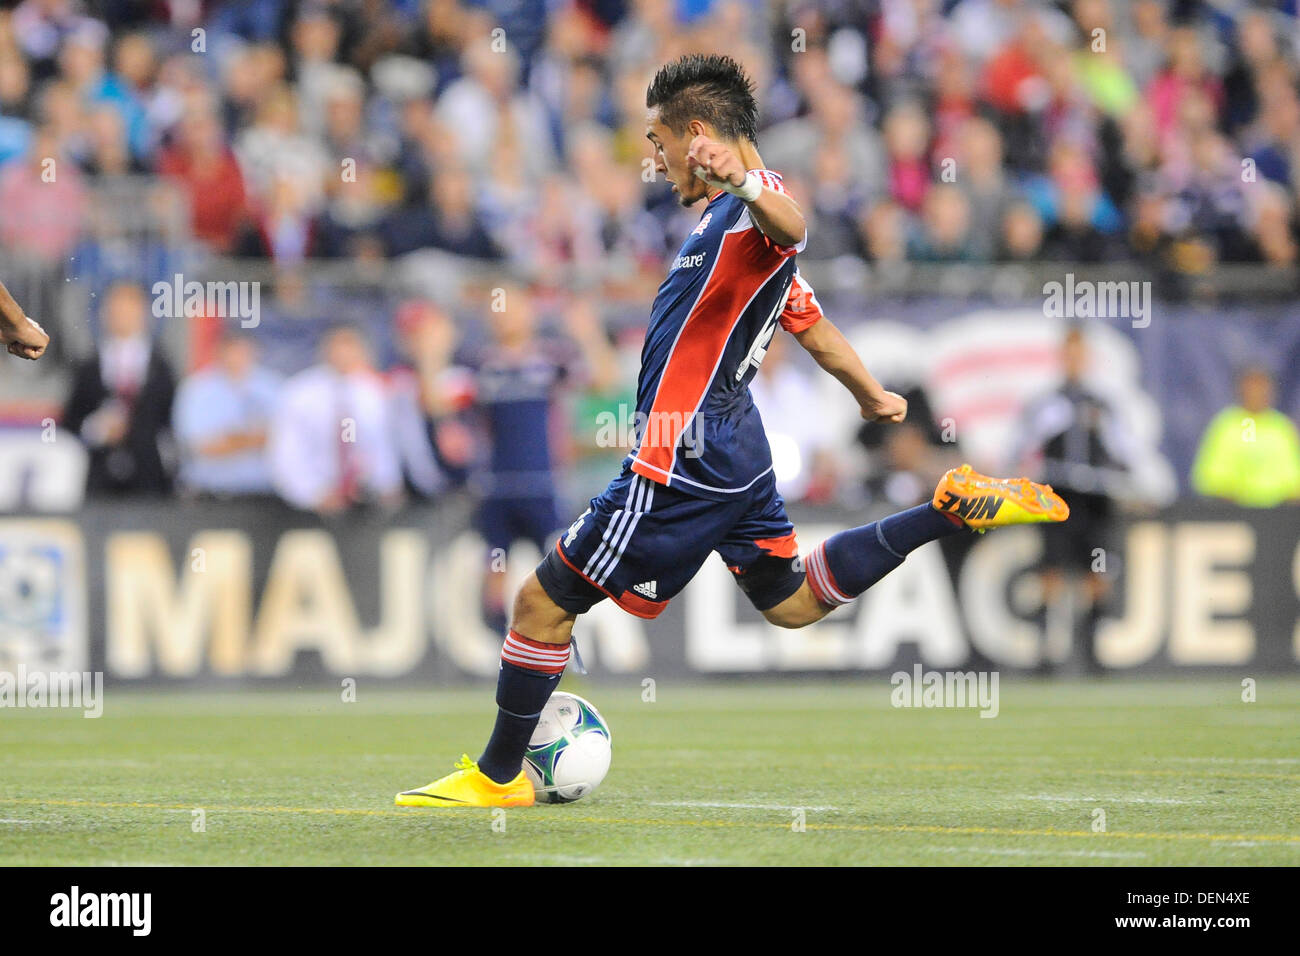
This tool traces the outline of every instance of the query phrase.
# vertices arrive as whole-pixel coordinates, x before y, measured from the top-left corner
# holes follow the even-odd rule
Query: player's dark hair
[[[722,139],[756,141],[758,110],[753,84],[739,63],[729,56],[690,54],[662,66],[647,89],[646,108],[658,108],[660,120],[676,134],[681,135],[691,120],[699,119],[710,124]]]

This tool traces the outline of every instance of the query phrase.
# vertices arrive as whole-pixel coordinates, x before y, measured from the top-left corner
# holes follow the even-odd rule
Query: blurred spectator
[[[761,132],[759,143],[760,151],[768,167],[778,172],[795,174],[809,180],[815,173],[814,163],[820,151],[832,148],[842,149],[849,165],[860,182],[872,184],[885,182],[886,163],[880,135],[866,122],[866,106],[854,91],[826,77],[805,91],[810,109],[809,115],[784,121]]]
[[[307,210],[314,211],[321,201],[325,177],[329,164],[323,141],[299,128],[299,106],[292,87],[280,86],[266,94],[260,102],[255,123],[237,136],[234,149],[251,201],[255,204],[270,204],[275,187],[285,179],[294,183]]]
[[[320,255],[323,250],[320,233],[306,194],[299,179],[286,173],[276,175],[265,198],[255,205],[239,236],[234,253],[239,256],[271,259],[280,267],[293,267],[309,257]]]
[[[29,69],[25,60],[20,56],[0,52],[0,165],[23,154],[27,149],[32,133],[33,110]]]
[[[225,252],[231,249],[246,212],[243,177],[232,152],[225,146],[219,121],[211,110],[201,110],[186,116],[180,125],[175,145],[165,151],[159,159],[159,173],[179,181],[188,196],[191,209],[191,226],[195,236],[209,243],[218,251]]]
[[[1072,630],[1083,629],[1073,645],[1089,670],[1099,670],[1095,642],[1102,609],[1110,590],[1111,576],[1094,572],[1098,549],[1109,549],[1115,500],[1126,487],[1126,477],[1135,463],[1135,448],[1115,410],[1086,384],[1091,354],[1082,327],[1068,329],[1061,348],[1063,382],[1057,390],[1025,406],[1020,455],[1014,457],[1038,472],[1039,479],[1052,485],[1070,507],[1069,521],[1044,528],[1044,553],[1042,572],[1045,606],[1050,610],[1059,607],[1071,578],[1079,580],[1086,607],[1084,615],[1072,622]],[[1044,669],[1049,666],[1047,655],[1043,656]]]
[[[834,453],[836,438],[831,432],[826,418],[809,415],[809,411],[819,405],[818,383],[807,368],[801,368],[791,360],[789,336],[778,328],[770,341],[751,387],[754,402],[762,416],[771,448],[778,491],[786,500],[799,501],[807,499],[824,503],[831,499],[838,482],[838,465]]]
[[[426,301],[411,301],[400,306],[395,319],[403,362],[387,374],[396,441],[408,490],[424,498],[433,498],[446,487],[451,476],[463,477],[472,449],[472,441],[463,425],[452,417],[450,408],[438,398],[446,383],[442,378],[455,343],[455,328],[450,316],[434,304]]]
[[[970,210],[973,256],[983,260],[994,259],[1003,216],[1013,196],[1012,188],[1004,173],[1001,137],[995,125],[984,118],[971,118],[963,124],[958,135],[956,162],[957,184],[965,196]]]
[[[376,500],[389,507],[401,502],[402,474],[388,399],[381,380],[374,371],[368,345],[357,327],[339,326],[326,333],[320,350],[322,362],[290,378],[284,385],[271,422],[268,449],[272,483],[278,493],[293,506],[327,515],[339,513],[363,501]]]
[[[919,212],[932,179],[927,157],[929,130],[925,115],[915,103],[908,103],[891,110],[884,119],[884,140],[887,153],[889,196],[910,212]]]
[[[490,167],[496,143],[510,137],[528,146],[522,154],[525,179],[535,183],[556,166],[544,107],[528,90],[519,88],[520,61],[510,46],[495,52],[487,42],[477,42],[466,47],[463,57],[464,76],[449,86],[437,103],[437,116],[454,138],[461,162],[469,169],[482,170]]]
[[[970,205],[965,195],[956,185],[938,184],[930,189],[925,198],[920,227],[915,234],[910,257],[923,261],[940,262],[956,262],[969,260],[973,255]]]
[[[82,233],[87,215],[88,197],[75,163],[61,152],[48,128],[43,128],[34,136],[27,154],[0,167],[0,242],[9,249],[33,256],[50,265],[65,260]]]
[[[394,256],[425,248],[433,248],[478,259],[499,259],[502,253],[488,231],[476,203],[473,181],[464,169],[449,167],[439,171],[430,184],[428,202],[407,206],[393,212],[382,226],[387,252]]]
[[[857,443],[869,453],[870,463],[865,482],[866,490],[871,501],[903,510],[930,500],[935,486],[943,473],[961,463],[960,449],[951,435],[946,436],[936,421],[933,408],[925,389],[919,385],[898,388],[908,403],[907,421],[898,426],[869,422],[861,423],[856,434]]]
[[[278,376],[258,364],[258,348],[252,336],[243,330],[227,329],[219,343],[215,363],[184,378],[178,389],[173,419],[180,460],[180,482],[188,491],[219,496],[271,493],[270,472],[265,453],[268,426],[274,412],[281,384]]]
[[[82,162],[82,169],[92,178],[113,177],[144,174],[148,171],[147,167],[132,155],[127,144],[124,125],[120,113],[112,106],[100,106],[89,114],[89,152]]]
[[[175,379],[170,366],[150,339],[148,302],[143,288],[132,282],[117,282],[105,294],[102,315],[103,331],[97,354],[75,367],[72,390],[63,414],[63,426],[79,436],[89,451],[88,495],[124,494],[165,495],[172,487],[172,459],[170,425]]]
[[[1023,262],[1035,259],[1040,251],[1043,239],[1043,225],[1036,209],[1029,202],[1019,201],[1009,206],[1000,224],[998,260],[1005,262]]]
[[[108,29],[98,21],[86,20],[65,41],[60,54],[60,71],[85,108],[107,105],[119,112],[133,155],[144,156],[150,146],[148,124],[143,106],[132,91],[119,77],[105,70],[105,50],[109,35]]]
[[[1210,422],[1202,438],[1192,470],[1192,486],[1199,494],[1231,501],[1246,507],[1272,507],[1287,501],[1300,500],[1300,436],[1294,423],[1283,413],[1273,408],[1275,387],[1272,375],[1266,368],[1256,366],[1245,370],[1238,379],[1239,404],[1225,408]]]
[[[908,235],[909,223],[905,211],[894,200],[885,200],[862,208],[857,221],[860,254],[871,263],[896,263],[904,261],[908,254]]]
[[[1208,71],[1204,58],[1203,42],[1197,26],[1187,25],[1175,28],[1169,35],[1166,46],[1167,63],[1146,90],[1146,98],[1151,103],[1157,129],[1168,146],[1176,134],[1180,113],[1187,99],[1196,96],[1205,96],[1217,114],[1223,103],[1222,82]]]

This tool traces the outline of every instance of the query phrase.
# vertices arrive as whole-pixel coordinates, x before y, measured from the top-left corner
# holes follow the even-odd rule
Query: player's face
[[[687,167],[686,156],[690,142],[696,135],[689,126],[681,136],[674,134],[672,130],[660,121],[658,108],[651,108],[647,115],[646,137],[652,145],[656,173],[664,174],[683,206],[689,206],[706,196],[707,188],[704,182],[692,174]]]

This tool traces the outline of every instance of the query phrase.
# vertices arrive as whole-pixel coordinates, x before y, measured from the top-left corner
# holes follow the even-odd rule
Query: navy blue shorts
[[[514,541],[524,539],[532,541],[544,553],[551,536],[561,527],[558,511],[553,497],[487,497],[481,501],[473,523],[490,550],[507,550]]]
[[[755,607],[761,612],[775,606],[797,591],[805,577],[793,528],[770,471],[743,494],[724,501],[708,500],[686,494],[626,470],[599,496],[590,500],[590,507],[564,533],[536,571],[542,587],[562,609],[581,614],[608,596],[632,615],[654,619],[693,577],[712,552],[717,551]]]

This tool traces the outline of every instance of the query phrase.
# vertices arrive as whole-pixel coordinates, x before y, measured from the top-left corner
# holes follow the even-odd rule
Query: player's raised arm
[[[828,319],[824,317],[795,334],[796,341],[812,356],[819,366],[837,379],[848,389],[860,406],[862,417],[869,421],[900,423],[906,418],[907,401],[898,394],[885,390],[866,368],[857,354],[840,330]]]
[[[693,173],[709,185],[725,189],[745,201],[756,225],[769,238],[781,246],[796,247],[802,244],[806,236],[806,222],[798,205],[785,191],[772,188],[761,173],[747,168],[745,161],[736,150],[698,134],[691,142],[687,155],[687,164]]]
[[[0,283],[0,342],[6,345],[8,351],[13,355],[32,360],[40,358],[49,344],[49,336],[38,323],[27,316],[2,283]]]

